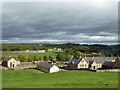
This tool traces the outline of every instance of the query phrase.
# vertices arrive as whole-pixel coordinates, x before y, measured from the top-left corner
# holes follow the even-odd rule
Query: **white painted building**
[[[37,65],[37,69],[38,69],[44,72],[50,73],[59,72],[59,68],[55,65],[43,62],[41,62]]]

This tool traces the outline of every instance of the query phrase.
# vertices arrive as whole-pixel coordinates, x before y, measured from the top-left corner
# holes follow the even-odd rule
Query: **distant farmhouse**
[[[47,52],[59,52],[63,50],[60,48],[54,48],[52,49],[48,49]]]
[[[37,65],[37,69],[39,69],[44,72],[51,73],[55,72],[59,72],[59,68],[56,66],[55,65],[43,62],[41,62]]]
[[[115,69],[120,68],[119,65],[120,67],[120,59],[116,57],[114,57],[114,60],[111,56],[108,60],[107,58],[107,62],[106,60],[107,56],[106,58],[104,57],[85,57],[83,58],[71,58],[67,64],[68,69],[88,69],[95,70],[104,68],[108,67],[107,68]]]
[[[11,57],[7,57],[9,58],[4,59],[2,63],[2,67],[3,66],[10,68],[13,68],[20,64],[20,60],[19,59],[15,59]]]
[[[42,53],[47,51],[45,50],[24,50],[24,52],[29,53]]]

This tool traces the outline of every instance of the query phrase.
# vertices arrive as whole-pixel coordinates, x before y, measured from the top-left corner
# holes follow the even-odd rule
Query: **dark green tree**
[[[73,55],[74,58],[79,58],[80,56],[80,52],[79,51],[75,51]]]
[[[49,60],[48,59],[47,56],[44,56],[43,59],[45,61]]]
[[[25,62],[26,60],[25,56],[19,55],[17,57],[21,62]]]
[[[53,57],[51,56],[49,56],[49,60],[52,61],[53,61]]]

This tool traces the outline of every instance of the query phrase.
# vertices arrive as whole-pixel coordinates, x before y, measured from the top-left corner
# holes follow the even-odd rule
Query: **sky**
[[[85,2],[3,2],[2,5],[2,42],[5,43],[53,43],[57,44],[62,43],[71,43],[90,44],[116,44],[118,40],[118,3],[116,2],[109,2],[104,0],[100,0],[96,1],[97,0],[91,0],[93,1]]]

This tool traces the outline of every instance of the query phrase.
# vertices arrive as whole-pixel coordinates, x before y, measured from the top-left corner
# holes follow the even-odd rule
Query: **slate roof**
[[[8,61],[13,58],[11,57],[9,57],[3,60],[4,61]],[[19,61],[19,59],[16,59],[14,60]]]
[[[111,59],[109,60],[105,60],[104,64],[102,65],[107,66],[119,66],[120,68],[120,58],[118,57],[113,57],[108,59]],[[112,62],[112,60],[117,60],[118,58],[119,62]]]
[[[66,64],[72,64],[76,65],[83,59],[81,58],[71,58],[71,60],[68,60],[70,61]]]
[[[80,63],[79,62],[84,58],[71,58],[71,60],[68,60],[70,61],[66,64],[72,64],[76,65]],[[89,64],[89,61],[85,59],[87,63],[88,62]]]
[[[102,65],[107,66],[114,66],[114,63],[112,62],[104,61],[106,62]]]
[[[104,60],[107,61],[111,61],[116,59],[118,57],[104,57]]]
[[[86,57],[86,60],[90,62],[88,63],[91,63],[91,61],[95,61],[97,63],[104,63],[104,57]]]
[[[41,62],[36,66],[41,66],[46,68],[50,68],[55,65],[52,64],[43,62]]]
[[[89,61],[89,64],[91,64],[95,61]]]

